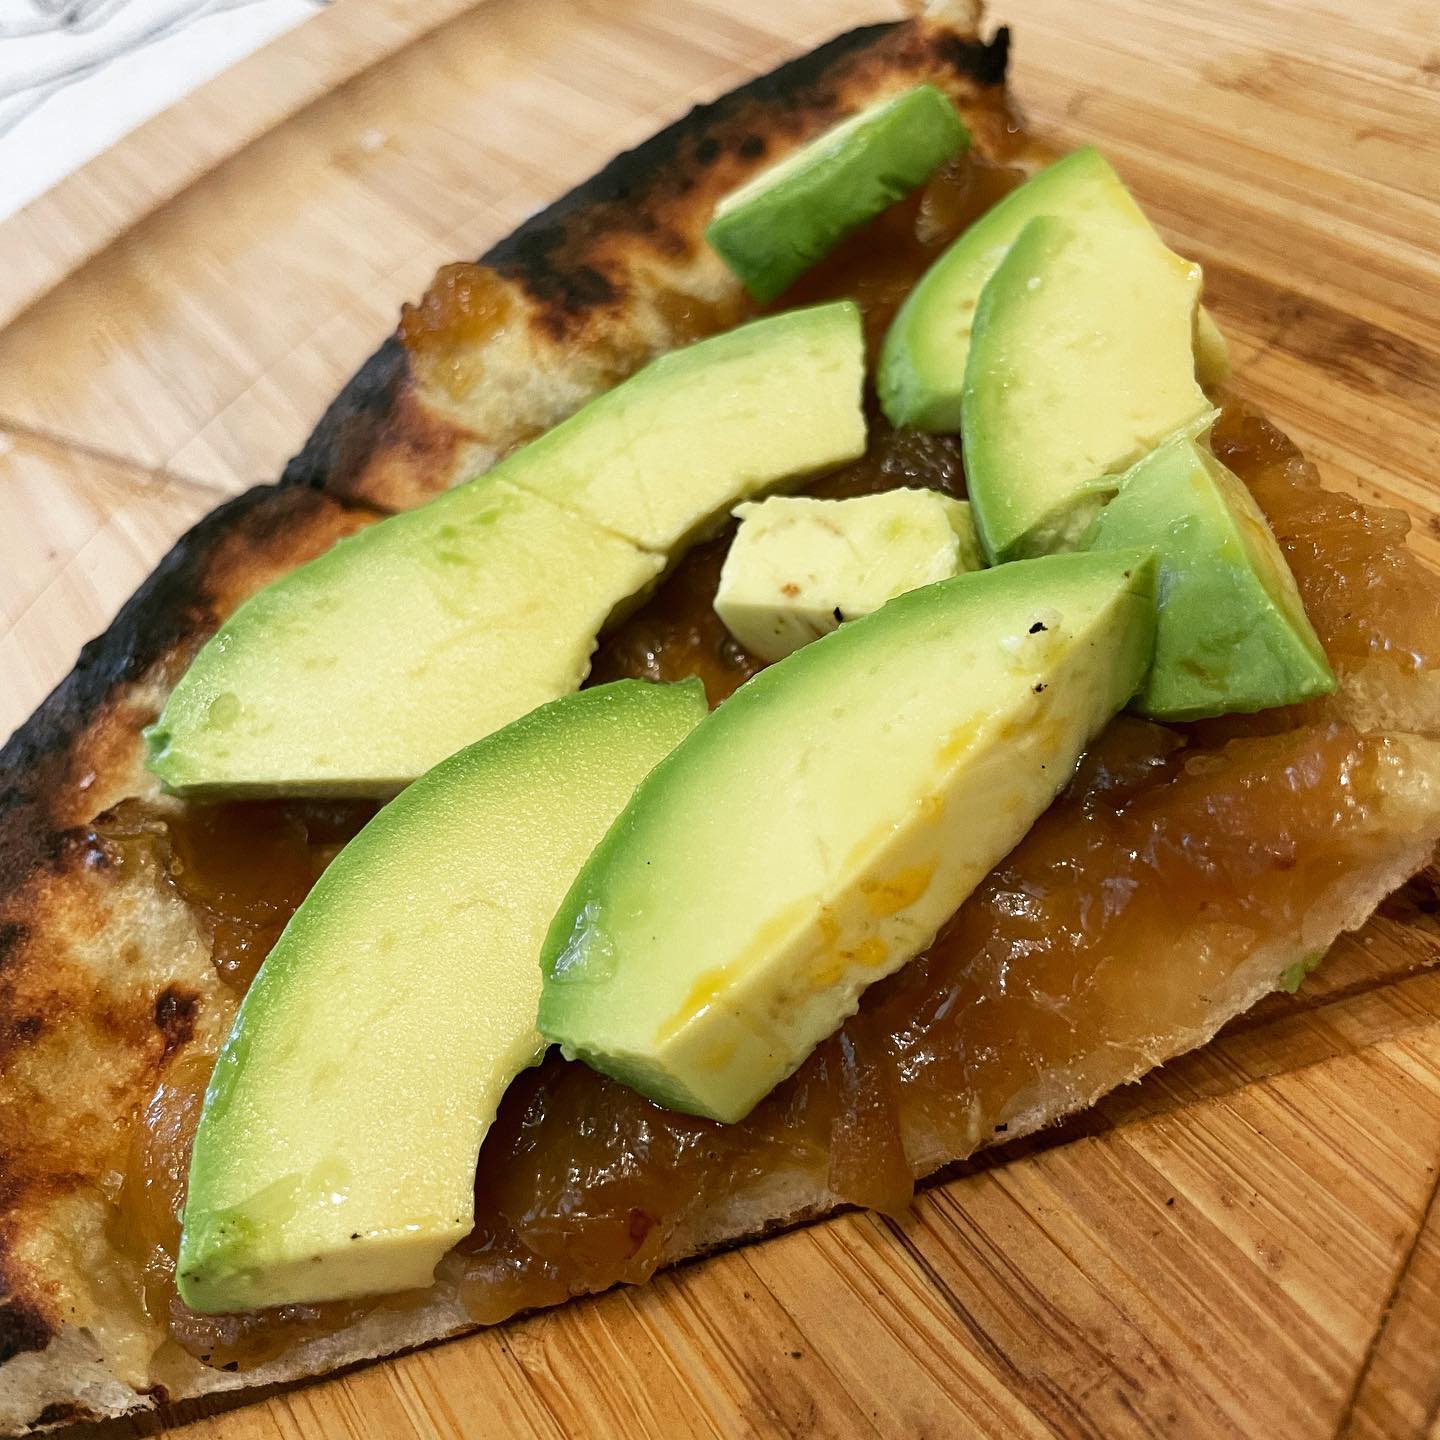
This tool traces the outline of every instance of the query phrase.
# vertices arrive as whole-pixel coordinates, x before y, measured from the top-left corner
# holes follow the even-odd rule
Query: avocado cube
[[[747,650],[765,660],[777,661],[846,621],[870,613],[899,594],[985,565],[968,504],[930,489],[903,489],[838,500],[780,496],[739,506],[734,512],[741,522],[723,567],[714,607],[726,627]]]

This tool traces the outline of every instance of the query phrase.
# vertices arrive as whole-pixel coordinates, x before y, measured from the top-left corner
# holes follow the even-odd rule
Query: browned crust
[[[101,1167],[114,1159],[114,1139],[169,1059],[187,1049],[205,1005],[197,990],[137,974],[111,1012],[66,953],[62,930],[102,934],[117,922],[101,901],[108,881],[85,840],[85,825],[97,812],[149,783],[139,764],[139,731],[195,649],[245,596],[376,515],[363,501],[388,509],[415,503],[455,480],[476,434],[434,412],[404,348],[391,337],[348,383],[276,486],[258,487],[220,506],[179,540],[103,633],[84,647],[74,669],[0,750],[0,1082],[36,1046],[69,1026],[103,1029],[120,1056],[109,1092],[102,1085],[86,1120],[109,1123],[109,1150],[83,1133],[63,1146],[16,1122],[14,1107],[0,1130],[0,1364],[48,1348],[62,1333],[62,1316],[48,1276],[17,1254],[21,1228],[39,1206],[93,1184]],[[818,130],[870,91],[920,75],[940,78],[963,95],[1003,86],[1007,32],[986,44],[938,26],[909,22],[856,30],[690,114],[607,167],[495,246],[483,260],[524,294],[534,344],[603,344],[636,301],[648,261],[674,266],[696,256],[714,198],[764,161],[766,154]],[[49,1425],[101,1413],[81,1402],[55,1401],[36,1406],[30,1424]]]
[[[127,687],[139,683],[159,665],[210,633],[224,616],[272,572],[296,564],[310,534],[335,535],[371,517],[362,507],[345,505],[304,486],[259,486],[218,506],[179,539],[102,634],[84,645],[74,668],[0,749],[0,907],[38,866],[55,859],[66,831],[94,815],[93,795],[77,792],[70,781],[78,745]]]
[[[223,616],[257,587],[375,517],[306,488],[259,487],[224,504],[199,523],[169,553],[102,635],[85,646],[74,669],[0,751],[0,1081],[0,1325],[0,1363],[49,1344],[60,1322],[43,1275],[28,1272],[15,1254],[17,1231],[34,1209],[93,1181],[109,1144],[104,1111],[117,1108],[109,1126],[129,1115],[134,1101],[124,1093],[147,1084],[170,1057],[184,1049],[194,1034],[200,999],[195,989],[171,980],[169,957],[160,957],[154,976],[131,964],[129,980],[105,988],[68,953],[75,938],[97,933],[109,920],[103,859],[87,842],[86,821],[138,785],[139,728],[152,717],[156,696]],[[74,1136],[58,1148],[39,1119],[16,1104],[21,1063],[65,1029],[91,1032],[124,1059],[70,1083],[97,1087],[92,1105],[76,1107]]]
[[[977,97],[1002,95],[1010,38],[1003,27],[988,42],[939,26],[912,22],[857,28],[701,107],[611,163],[492,247],[480,260],[517,290],[531,347],[542,360],[551,349],[592,349],[622,372],[642,360],[648,347],[631,332],[638,292],[652,290],[657,269],[679,274],[694,265],[704,250],[703,231],[716,199],[781,151],[822,129],[878,89],[913,79],[926,78],[944,85],[967,112]],[[304,447],[286,467],[283,483],[322,487],[337,495],[361,496],[381,508],[403,508],[460,477],[474,432],[427,404],[424,379],[399,339],[391,336],[366,362],[327,410]],[[526,435],[477,437],[502,448]]]
[[[695,226],[709,218],[708,204],[698,216],[691,198],[713,169],[727,170],[718,188],[729,189],[735,177],[764,163],[770,150],[816,131],[849,110],[847,92],[874,89],[876,76],[943,71],[984,88],[1004,86],[1009,32],[1003,28],[988,42],[943,30],[902,24],[858,28],[700,108],[633,150],[619,155],[596,175],[494,246],[483,261],[520,284],[545,307],[545,324],[560,337],[585,327],[597,311],[603,315],[627,304],[625,283],[617,277],[616,256],[632,254],[636,241],[671,259],[693,252],[700,240]]]

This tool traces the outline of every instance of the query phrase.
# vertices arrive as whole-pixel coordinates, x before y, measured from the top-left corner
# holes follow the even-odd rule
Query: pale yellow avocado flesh
[[[740,506],[734,512],[741,522],[722,569],[714,607],[725,626],[749,652],[775,662],[848,620],[868,614],[899,594],[985,565],[968,504],[934,490],[905,489],[835,500],[782,496]]]
[[[659,359],[644,373],[653,376],[651,387],[622,386],[591,406],[584,446],[572,444],[561,426],[526,447],[527,463],[514,482],[647,550],[669,554],[684,546],[740,500],[858,457],[865,449],[866,433],[861,403],[863,360],[857,308],[847,300],[812,309],[784,312]],[[689,377],[695,373],[694,353],[704,350],[703,387],[685,403],[655,403],[655,393],[665,395],[670,370]],[[763,342],[763,363],[757,363],[757,330]]]
[[[985,287],[976,317],[965,377],[963,431],[967,485],[982,543],[992,562],[1075,548],[1104,502],[1117,491],[1120,475],[1162,441],[1177,433],[1194,433],[1209,424],[1214,410],[1195,376],[1193,342],[1201,283],[1200,269],[1157,245],[1152,235],[1129,226],[1077,225],[1051,218],[1030,221]]]
[[[640,601],[676,555],[740,501],[857,457],[864,450],[863,345],[858,309],[848,301],[768,317],[662,357],[481,477],[416,510],[377,523],[260,591],[226,620],[180,680],[147,737],[150,767],[170,790],[187,795],[389,795],[446,756],[579,685],[599,632]]]
[[[1231,373],[1228,345],[1218,325],[1208,310],[1202,306],[1197,309],[1193,344],[1197,381],[1208,390],[1222,384]]]
[[[1137,689],[1150,662],[1155,625],[1153,563],[1146,553],[1058,556],[970,573],[911,592],[793,654],[745,684],[651,773],[591,857],[557,914],[544,946],[540,1030],[575,1056],[667,1106],[729,1122],[743,1116],[857,1008],[861,991],[917,954],[989,870],[1019,840],[1069,779],[1082,748]]]
[[[624,680],[558,700],[443,762],[388,805],[334,861],[299,909],[248,991],[210,1083],[193,1151],[177,1274],[181,1297],[196,1310],[219,1313],[427,1286],[439,1257],[471,1228],[476,1154],[506,1086],[546,1048],[535,1027],[541,941],[571,880],[643,776],[703,717],[706,706],[700,681],[669,687]]]
[[[1121,226],[1163,253],[1164,243],[1114,170],[1098,151],[1088,146],[1074,151],[1036,173],[969,225],[933,263],[906,297],[884,339],[876,383],[886,416],[895,426],[906,425],[932,432],[957,432],[961,429],[965,372],[978,304],[985,287],[1028,222],[1046,215],[1081,225]],[[1197,313],[1193,342],[1197,377],[1205,387],[1220,383],[1230,371],[1226,341],[1211,317],[1202,307]]]
[[[445,499],[364,530],[251,598],[195,658],[148,737],[152,768],[174,792],[203,795],[391,795],[437,760],[538,706],[578,687],[587,672],[594,639],[617,608],[655,583],[666,561],[495,476],[453,492]]]

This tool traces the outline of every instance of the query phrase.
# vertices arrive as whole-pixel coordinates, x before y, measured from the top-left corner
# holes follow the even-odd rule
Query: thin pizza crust
[[[687,116],[518,229],[483,258],[502,288],[488,297],[504,321],[483,337],[439,343],[417,361],[397,340],[388,340],[345,388],[277,486],[258,488],[221,507],[182,539],[65,680],[0,753],[0,1434],[117,1415],[172,1399],[299,1379],[475,1328],[453,1298],[404,1311],[383,1309],[245,1374],[208,1369],[177,1350],[139,1307],[136,1282],[107,1237],[110,1198],[135,1112],[171,1064],[213,1049],[230,1024],[235,997],[216,979],[207,944],[187,906],[142,865],[118,865],[87,839],[86,823],[122,798],[157,794],[141,763],[139,735],[202,640],[244,597],[349,532],[474,474],[655,354],[743,314],[744,297],[700,235],[717,198],[758,168],[868,101],[926,78],[953,95],[983,151],[1020,158],[1003,101],[1006,33],[981,41],[971,6],[950,3],[910,22],[855,31]],[[1387,742],[1383,841],[1369,870],[1339,879],[1296,931],[1247,955],[1200,1025],[1166,1055],[1097,1055],[1015,1097],[1007,1140],[1040,1128],[1208,1036],[1271,988],[1286,967],[1363,923],[1381,900],[1428,861],[1440,836],[1440,695],[1360,672],[1347,683],[1351,716],[1368,729],[1404,727]],[[666,1264],[827,1213],[839,1200],[807,1174],[777,1169],[670,1237]],[[905,1137],[920,1176],[959,1158],[931,1135]]]

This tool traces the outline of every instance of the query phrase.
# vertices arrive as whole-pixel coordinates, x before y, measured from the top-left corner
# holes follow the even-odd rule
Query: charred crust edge
[[[952,34],[940,37],[937,47],[939,52],[958,73],[967,75],[983,87],[1003,86],[1007,74],[1011,36],[1010,27],[1001,25],[989,41]]]
[[[0,903],[38,866],[54,862],[64,852],[65,836],[55,820],[55,801],[65,782],[73,747],[116,687],[140,678],[177,643],[214,623],[208,589],[212,564],[222,544],[241,533],[258,544],[283,531],[305,504],[298,493],[263,485],[218,506],[178,540],[101,635],[84,645],[74,668],[0,749]],[[22,938],[15,925],[0,929],[0,963]]]
[[[620,153],[593,176],[525,222],[489,250],[480,261],[523,286],[561,326],[566,319],[620,299],[616,286],[584,258],[594,234],[652,233],[660,226],[657,211],[666,199],[683,192],[695,170],[713,164],[729,147],[750,160],[763,154],[766,144],[762,119],[766,111],[800,112],[832,104],[840,68],[884,39],[905,29],[904,21],[854,29],[711,102],[697,106],[635,148]]]
[[[287,463],[279,483],[286,487],[324,488],[360,472],[385,435],[409,377],[409,360],[399,340],[391,335],[363,365],[329,405],[299,453]]]
[[[43,1350],[58,1333],[47,1317],[34,1305],[22,1299],[13,1298],[0,1305],[0,1365],[4,1365],[18,1354]]]
[[[34,1421],[34,1429],[45,1429],[79,1421],[104,1418],[100,1414],[81,1405],[69,1402],[51,1402],[44,1407]]]
[[[752,160],[765,151],[767,122],[832,107],[846,74],[885,42],[895,42],[894,60],[916,62],[925,55],[984,88],[1004,85],[1010,36],[1004,26],[988,41],[902,21],[856,28],[711,102],[697,106],[633,150],[621,153],[596,173],[495,244],[479,259],[524,288],[538,304],[537,319],[546,328],[561,336],[592,313],[625,302],[619,284],[596,263],[596,239],[640,232],[663,251],[681,240],[665,231],[664,206],[693,186],[695,173],[718,162],[729,148]],[[392,430],[402,395],[413,383],[408,356],[393,335],[371,356],[330,405],[300,452],[287,464],[281,484],[324,488],[343,495]]]

